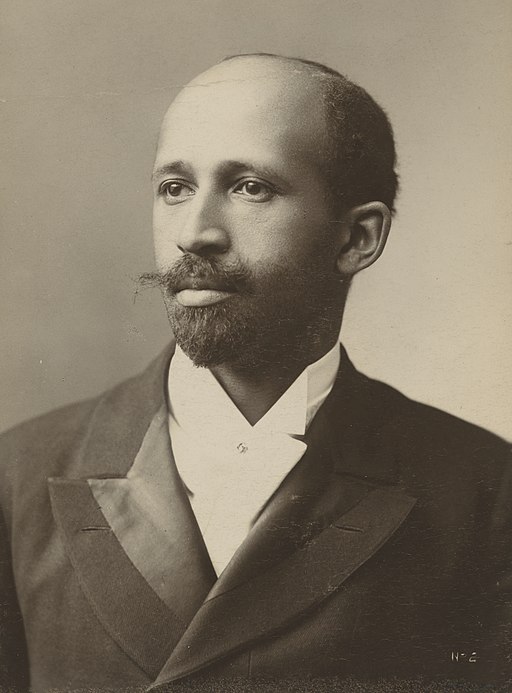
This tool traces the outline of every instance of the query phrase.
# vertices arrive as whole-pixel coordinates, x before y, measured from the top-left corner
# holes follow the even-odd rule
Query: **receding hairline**
[[[187,94],[191,87],[194,94],[197,87],[222,86],[226,85],[235,87],[239,84],[243,88],[246,84],[250,90],[252,83],[257,86],[251,88],[260,89],[259,84],[266,84],[271,85],[274,81],[280,94],[298,94],[305,98],[313,98],[315,103],[323,103],[325,98],[326,75],[318,70],[316,75],[323,78],[322,82],[313,79],[315,70],[314,63],[295,58],[266,53],[245,53],[225,57],[197,75],[181,89],[171,103],[164,118],[164,123],[175,107],[183,101],[188,101]],[[258,66],[253,70],[244,68],[239,64],[246,62]],[[267,67],[264,63],[272,63],[271,68]],[[230,62],[233,66],[233,70],[229,68]],[[235,66],[239,62],[237,72]],[[339,74],[333,71],[333,75]]]
[[[327,76],[340,77],[343,79],[347,79],[344,75],[332,68],[322,63],[311,60],[293,56],[286,56],[277,54],[262,52],[256,52],[252,53],[245,53],[229,55],[220,60],[216,65],[221,65],[231,61],[247,59],[259,59],[268,60],[277,63],[288,64],[296,66],[300,66],[306,69],[310,72],[316,72],[319,74]]]
[[[213,84],[235,79],[227,73],[225,78],[223,74],[223,68],[229,69],[229,64],[244,63],[242,62],[252,63],[260,68],[261,74],[248,74],[238,78],[244,81],[249,78],[267,80],[286,78],[290,73],[296,77],[303,77],[307,79],[316,78],[320,79],[324,85],[334,78],[349,84],[351,83],[344,75],[327,66],[317,62],[297,57],[261,52],[255,53],[244,53],[226,56],[197,75],[186,85],[185,89],[203,84]],[[288,85],[291,89],[293,81]],[[315,79],[310,83],[315,84]]]

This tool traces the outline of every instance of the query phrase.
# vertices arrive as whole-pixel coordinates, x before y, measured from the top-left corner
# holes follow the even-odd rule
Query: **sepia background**
[[[0,91],[1,200],[0,297],[0,430],[60,405],[95,394],[143,368],[168,341],[168,327],[158,291],[135,294],[137,275],[152,268],[150,175],[160,119],[180,85],[227,54],[255,51],[276,52],[325,62],[363,85],[387,111],[395,128],[402,191],[388,246],[380,262],[355,279],[341,336],[356,366],[419,400],[430,403],[512,439],[512,339],[511,128],[512,4],[507,0],[219,0],[4,0],[0,62],[3,67]]]

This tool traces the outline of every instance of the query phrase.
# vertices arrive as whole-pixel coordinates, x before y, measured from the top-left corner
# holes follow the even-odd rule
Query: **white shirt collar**
[[[228,435],[234,436],[251,431],[255,433],[276,432],[286,433],[290,435],[303,435],[321,405],[334,385],[340,362],[340,346],[337,342],[325,355],[315,362],[307,366],[304,370],[266,414],[253,427],[245,418],[210,371],[204,368],[197,368],[178,346],[171,361],[168,378],[169,398],[171,413],[178,425],[185,430],[200,430],[215,438]]]

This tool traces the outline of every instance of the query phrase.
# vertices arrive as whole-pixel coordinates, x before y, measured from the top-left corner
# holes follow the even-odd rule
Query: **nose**
[[[222,202],[215,193],[203,194],[199,192],[187,203],[188,213],[186,218],[178,233],[177,246],[182,253],[191,253],[203,256],[208,256],[226,253],[230,246],[230,239],[222,209]]]

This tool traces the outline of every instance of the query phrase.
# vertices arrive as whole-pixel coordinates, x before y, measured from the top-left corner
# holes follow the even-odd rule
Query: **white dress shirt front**
[[[221,573],[249,532],[255,519],[262,507],[302,456],[307,448],[306,444],[293,436],[303,436],[309,424],[333,387],[340,361],[340,347],[338,343],[316,362],[308,366],[264,416],[253,427],[245,418],[210,371],[194,365],[178,346],[170,364],[168,381],[170,409],[169,428],[174,457],[180,475],[189,493],[190,501],[217,575]]]

